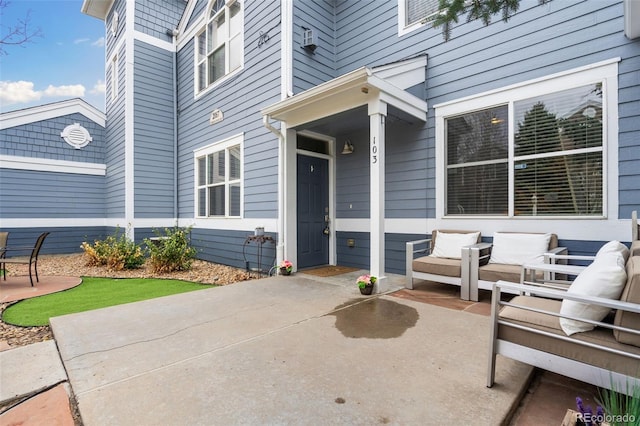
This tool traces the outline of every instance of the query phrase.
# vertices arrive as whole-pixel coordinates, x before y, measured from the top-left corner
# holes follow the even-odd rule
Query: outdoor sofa
[[[558,238],[556,234],[550,233],[531,233],[495,232],[491,243],[485,242],[466,247],[463,251],[463,262],[468,258],[469,268],[468,284],[470,300],[478,301],[479,289],[492,290],[494,283],[500,281],[521,282],[522,268],[523,264],[533,262],[541,264],[548,263],[551,255],[567,254],[567,248],[558,246]]]
[[[597,258],[580,273],[567,290],[536,285],[499,281],[494,286],[492,296],[489,360],[487,386],[492,387],[495,379],[496,355],[500,355],[601,387],[615,390],[627,394],[640,387],[640,241],[635,240],[627,251],[628,259],[625,264],[623,259],[611,264]],[[505,293],[525,293],[508,301],[503,301]],[[615,293],[621,294],[618,299],[608,298]],[[570,305],[571,301],[582,303]]]

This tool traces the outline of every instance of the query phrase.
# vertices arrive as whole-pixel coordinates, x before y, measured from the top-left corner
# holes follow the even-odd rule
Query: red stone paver
[[[41,393],[14,407],[0,415],[0,425],[5,425],[38,426],[43,425],[74,426],[74,421],[69,402],[69,396],[63,384],[61,384],[45,392]]]
[[[80,277],[54,276],[41,276],[38,283],[34,280],[34,285],[32,288],[28,276],[8,276],[5,280],[0,278],[0,303],[6,303],[66,290],[81,284],[82,280]]]

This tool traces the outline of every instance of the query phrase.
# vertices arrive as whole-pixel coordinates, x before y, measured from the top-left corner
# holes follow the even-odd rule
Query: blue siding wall
[[[235,135],[244,131],[244,218],[275,218],[277,214],[277,159],[278,149],[276,137],[262,125],[260,109],[280,99],[280,26],[273,26],[279,19],[279,3],[274,1],[265,3],[245,2],[244,69],[238,73],[207,92],[194,99],[194,46],[192,41],[178,52],[179,88],[179,177],[179,203],[180,217],[194,217],[194,150]],[[224,120],[214,125],[209,125],[209,114],[215,109],[220,109],[224,115]],[[266,43],[258,45],[260,33],[266,30],[270,39]]]
[[[0,154],[36,158],[84,162],[104,164],[105,149],[104,132],[103,127],[79,113],[68,115],[0,130]],[[81,149],[77,149],[66,143],[60,133],[68,126],[77,123],[87,129],[93,141]]]
[[[0,179],[2,183],[0,191],[0,218],[97,218],[104,217],[104,203],[102,197],[104,190],[104,177],[100,176],[5,169],[0,168]]]
[[[296,70],[293,77],[293,92],[297,93],[337,77],[336,62],[335,54],[337,50],[335,32],[334,6],[332,1],[322,0],[320,1],[294,2],[293,12],[294,16],[293,37],[293,60]],[[304,28],[312,29],[316,39],[317,49],[313,52],[303,48],[302,44]]]
[[[240,231],[212,230],[193,228],[191,234],[191,244],[198,249],[197,257],[200,259],[232,266],[245,269],[249,261],[249,268],[256,269],[258,265],[257,248],[254,243],[244,244],[249,233]],[[261,265],[261,269],[268,271],[271,265],[273,267],[275,256],[275,244],[267,243],[263,246]],[[275,240],[277,235],[266,233]]]
[[[106,58],[109,59],[116,48],[116,46],[122,39],[126,31],[126,0],[116,0],[114,5],[109,12],[105,22],[105,46]],[[113,17],[117,11],[118,19],[117,30],[115,36],[111,31],[111,25]]]
[[[136,13],[135,18],[135,30],[142,32],[160,40],[167,41],[171,41],[172,37],[167,34],[167,30],[171,30],[176,28],[187,3],[181,0],[137,0],[135,4]]]
[[[115,100],[110,98],[110,77],[108,73],[113,72],[112,67],[107,67],[107,91],[106,114],[107,118],[106,137],[107,142],[106,153],[107,174],[105,190],[106,216],[118,218],[124,216],[125,203],[124,199],[125,183],[125,121],[126,117],[125,102],[125,63],[126,59],[124,43],[118,53],[117,71],[118,75],[118,94]]]
[[[33,247],[39,235],[44,232],[50,232],[43,244],[40,254],[58,254],[77,253],[82,252],[81,246],[82,242],[87,241],[91,243],[97,240],[102,240],[108,235],[105,227],[79,227],[54,227],[32,228],[4,228],[1,230],[9,232],[8,242],[8,246],[13,247]],[[8,256],[28,255],[29,251],[25,252],[22,251],[9,253]]]
[[[67,219],[71,222],[75,218],[103,218],[105,211],[103,196],[105,185],[105,176],[56,171],[41,171],[0,168],[0,219]],[[105,139],[103,127],[80,113],[74,113],[4,129],[0,133],[0,154],[39,160],[52,160],[99,164],[105,164]],[[88,131],[93,140],[88,145],[80,149],[76,149],[65,142],[60,135],[65,128],[77,122]],[[35,232],[31,226],[23,229],[11,229],[13,245],[22,245],[22,237],[27,239]],[[5,226],[3,230],[10,230]],[[69,229],[71,233],[76,231]]]
[[[174,100],[174,91],[172,74],[173,60],[173,53],[136,40],[135,45],[136,59],[134,81],[134,135],[135,145],[134,149],[135,169],[134,183],[135,187],[135,217],[142,218],[174,217],[173,203],[174,197],[174,175],[175,171],[174,150]]]

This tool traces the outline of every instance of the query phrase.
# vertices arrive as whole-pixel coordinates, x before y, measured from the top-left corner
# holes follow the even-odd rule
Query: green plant
[[[374,285],[377,280],[378,279],[374,276],[370,276],[372,275],[364,274],[366,275],[359,276],[357,279],[357,283],[359,287],[359,288],[364,289],[365,287]]]
[[[84,251],[85,256],[88,265],[95,266],[105,266],[111,270],[133,269],[138,268],[144,264],[145,260],[145,254],[143,249],[133,241],[127,238],[124,233],[120,234],[120,228],[116,228],[114,235],[110,235],[103,240],[96,240],[93,245],[85,241],[81,246]]]
[[[625,392],[620,392],[620,388],[611,380],[611,389],[598,389],[599,396],[595,399],[602,407],[605,413],[604,420],[608,422],[612,426],[618,425],[631,426],[636,426],[640,425],[640,385],[632,385],[627,382]]]
[[[155,240],[145,239],[144,241],[150,254],[149,262],[149,266],[154,273],[163,273],[190,269],[194,258],[197,252],[195,248],[189,246],[189,240],[188,236],[191,231],[191,227],[185,228],[176,227],[171,229],[165,228],[163,236],[159,230],[153,230],[158,238]]]

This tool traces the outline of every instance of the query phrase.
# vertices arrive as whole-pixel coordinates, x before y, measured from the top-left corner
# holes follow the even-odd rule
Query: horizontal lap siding
[[[104,186],[104,177],[100,176],[4,169],[0,169],[0,218],[97,218],[104,217],[104,204],[103,200]]]
[[[125,200],[124,196],[125,186],[125,122],[126,118],[125,101],[125,49],[123,44],[118,54],[118,85],[119,93],[115,100],[111,99],[110,92],[110,79],[108,75],[106,111],[107,119],[106,138],[107,142],[106,155],[107,172],[104,196],[106,205],[106,216],[112,218],[119,218],[124,216]],[[108,73],[113,72],[110,66]]]
[[[245,244],[248,232],[238,231],[198,229],[194,228],[191,234],[191,243],[197,250],[197,258],[208,261],[232,266],[244,269],[249,261],[249,268],[257,268],[258,263],[257,252],[257,246],[253,243]],[[275,255],[275,245],[268,242],[263,246],[261,268],[267,271],[273,266]],[[266,234],[275,240],[276,236],[272,234]]]
[[[134,113],[134,135],[135,145],[134,150],[135,172],[134,180],[135,190],[135,218],[147,218],[174,217],[173,201],[175,164],[174,157],[174,136],[173,123],[174,119],[173,84],[173,53],[147,44],[137,40],[135,44],[136,58],[134,78],[134,94],[135,98]]]
[[[335,61],[335,34],[334,7],[331,1],[322,0],[320,1],[295,1],[293,9],[294,24],[293,29],[293,90],[295,94],[337,77]],[[317,49],[313,53],[303,47],[303,27],[312,29],[316,39]]]
[[[178,161],[179,203],[180,218],[194,217],[194,150],[244,132],[244,183],[244,218],[277,218],[277,173],[278,139],[263,126],[260,110],[280,99],[280,26],[274,24],[279,22],[280,4],[276,0],[264,3],[245,2],[244,69],[208,92],[194,99],[194,43],[190,42],[178,52],[179,88],[179,157]],[[214,109],[222,110],[224,117],[223,121],[213,125],[209,125],[209,116]],[[267,31],[269,38],[266,43],[259,45],[260,32]]]
[[[103,239],[107,236],[108,229],[102,226],[94,227],[53,227],[31,228],[4,228],[1,230],[9,232],[8,243],[8,247],[33,247],[39,235],[44,232],[50,232],[43,243],[40,254],[56,254],[77,253],[82,252],[81,244],[86,241],[92,244],[94,241]],[[7,253],[8,256],[19,255],[24,255],[30,252]]]

